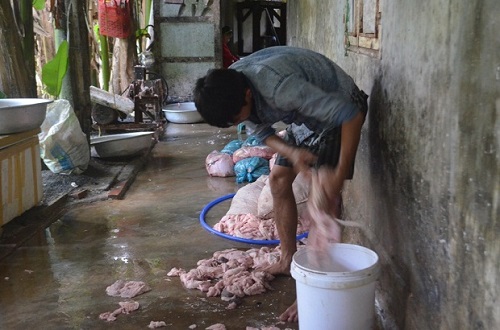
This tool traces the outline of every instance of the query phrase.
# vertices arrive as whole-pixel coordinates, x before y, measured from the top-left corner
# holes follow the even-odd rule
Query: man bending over
[[[236,62],[227,69],[210,70],[206,76],[197,80],[194,92],[194,100],[199,113],[209,125],[225,128],[244,122],[253,132],[254,136],[276,151],[278,156],[269,177],[274,209],[274,214],[281,245],[281,259],[266,270],[272,274],[289,274],[292,257],[296,251],[297,209],[292,187],[296,175],[301,171],[310,171],[313,165],[317,190],[328,203],[322,203],[332,217],[340,218],[341,204],[341,191],[344,181],[352,178],[355,158],[361,130],[367,111],[367,95],[357,87],[352,78],[337,65],[326,57],[310,50],[285,46],[275,46],[258,51]],[[297,307],[296,302],[279,317],[285,321],[297,321]],[[279,122],[288,124],[284,140],[276,135],[272,125]]]

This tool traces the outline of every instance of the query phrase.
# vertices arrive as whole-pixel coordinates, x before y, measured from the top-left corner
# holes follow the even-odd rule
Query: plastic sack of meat
[[[257,179],[262,175],[269,175],[269,163],[266,159],[259,157],[249,157],[251,158],[246,158],[238,162],[234,165],[234,170],[236,177],[236,183],[253,182]]]
[[[208,155],[205,161],[205,166],[207,171],[210,176],[222,177],[226,177],[235,176],[234,165],[232,158],[232,156],[226,153],[220,152],[215,150]]]
[[[240,149],[243,143],[242,141],[238,140],[232,140],[220,151],[223,153],[227,153],[225,154],[233,155],[233,154],[236,150]]]
[[[263,145],[262,141],[254,136],[252,135],[251,135],[243,142],[242,146],[259,146]]]
[[[270,147],[266,146],[244,146],[234,152],[232,156],[233,158],[233,162],[236,163],[243,159],[253,157],[259,157],[264,158],[268,160],[271,159],[275,152]]]

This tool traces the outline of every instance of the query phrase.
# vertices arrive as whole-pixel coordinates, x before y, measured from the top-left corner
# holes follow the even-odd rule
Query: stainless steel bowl
[[[154,132],[134,132],[130,133],[117,134],[94,137],[90,138],[90,143],[94,148],[98,156],[102,158],[121,157],[129,157],[138,155],[146,151],[150,147],[153,140],[153,136]]]
[[[45,120],[47,104],[52,103],[52,100],[32,98],[9,98],[5,99],[0,99],[0,134],[12,134],[32,130],[40,127],[44,120]]]
[[[201,116],[198,112],[194,103],[195,102],[184,102],[180,103],[175,103],[164,106],[163,109],[164,114],[167,121],[175,123],[196,123],[203,122],[203,118]]]

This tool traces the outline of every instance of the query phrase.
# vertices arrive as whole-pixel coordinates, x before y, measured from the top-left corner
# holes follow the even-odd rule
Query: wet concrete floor
[[[229,248],[248,249],[261,246],[236,242],[209,233],[199,223],[200,212],[210,202],[224,195],[236,192],[239,187],[233,178],[212,178],[207,175],[204,164],[206,156],[213,150],[218,150],[237,137],[235,129],[222,130],[203,124],[168,124],[163,135],[152,151],[146,167],[138,174],[123,200],[107,200],[75,205],[47,228],[0,262],[0,329],[144,329],[153,321],[165,321],[168,329],[203,329],[215,323],[222,323],[229,329],[244,329],[248,326],[259,328],[274,325],[281,329],[297,329],[297,323],[278,323],[277,318],[295,299],[295,281],[288,277],[279,277],[272,282],[274,290],[257,296],[245,297],[241,305],[233,310],[226,310],[227,303],[216,297],[208,298],[201,291],[184,289],[177,277],[166,277],[167,272],[174,267],[195,268],[198,260],[211,257],[214,252]],[[151,291],[133,298],[140,303],[140,309],[127,315],[120,314],[114,322],[99,320],[99,314],[119,308],[118,303],[127,299],[106,295],[105,288],[120,279],[144,281],[151,287]],[[207,223],[215,224],[229,208],[230,200],[213,207],[207,215]]]

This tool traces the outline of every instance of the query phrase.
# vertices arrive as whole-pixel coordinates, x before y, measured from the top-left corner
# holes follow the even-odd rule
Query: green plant
[[[45,64],[42,68],[42,81],[46,88],[47,93],[53,96],[58,97],[61,91],[62,83],[64,77],[67,71],[68,67],[68,53],[69,49],[68,47],[68,43],[65,39],[60,45],[54,58],[50,61]]]
[[[151,39],[151,36],[148,31],[148,28],[153,26],[150,24],[151,20],[151,9],[153,4],[153,0],[146,0],[142,1],[135,1],[136,9],[135,8],[136,15],[135,17],[137,30],[135,31],[135,35],[137,46],[137,53],[139,54],[144,51],[148,49],[143,49],[145,46],[145,39]],[[140,26],[144,26],[144,28],[139,28]]]
[[[1,90],[0,93],[0,99],[7,98],[7,97]]]
[[[105,36],[100,34],[100,29],[98,23],[94,27],[94,34],[96,37],[98,42],[100,58],[101,58],[101,70],[102,84],[103,84],[102,88],[107,91],[109,90],[109,85],[111,73],[110,74],[109,55],[109,51],[108,38]]]
[[[33,0],[32,3],[33,7],[37,10],[43,10],[45,8],[45,4],[46,0]]]
[[[143,29],[137,29],[135,33],[136,40],[138,41],[138,53],[140,53],[144,50],[142,48],[143,39],[141,38],[146,38],[151,39],[151,35],[149,34],[148,29],[150,27],[152,27],[152,25],[148,25]]]

